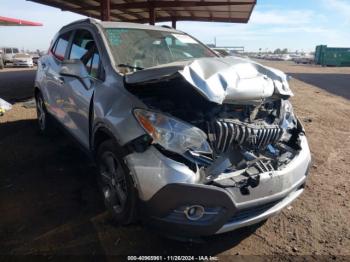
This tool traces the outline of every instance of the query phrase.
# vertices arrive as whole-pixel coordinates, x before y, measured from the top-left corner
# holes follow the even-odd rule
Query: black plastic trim
[[[144,214],[143,219],[147,224],[166,234],[191,237],[210,235],[215,234],[229,219],[236,212],[236,208],[232,199],[228,192],[223,189],[214,186],[190,184],[168,184],[160,190],[148,201],[140,201],[140,208],[143,214]],[[194,221],[192,224],[191,221],[185,221],[181,223],[173,221],[169,221],[168,216],[176,209],[182,206],[189,206],[192,205],[200,205],[206,208],[215,208],[220,207],[221,212],[216,215],[215,219],[211,219],[209,223],[197,223],[201,221]]]

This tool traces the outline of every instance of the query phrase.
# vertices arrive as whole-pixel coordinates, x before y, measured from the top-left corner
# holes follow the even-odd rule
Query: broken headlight
[[[189,150],[204,153],[211,153],[212,151],[208,142],[206,134],[198,128],[190,125],[179,120],[160,113],[139,109],[134,109],[134,115],[140,124],[149,135],[153,138],[153,142],[158,144],[167,150],[177,153],[182,154]]]
[[[282,140],[289,140],[291,136],[290,132],[287,131],[293,129],[297,126],[297,121],[295,116],[293,110],[292,104],[287,100],[282,100],[281,109],[281,113],[282,119],[281,117],[281,122],[280,126],[284,129],[284,133],[282,137]]]
[[[292,104],[287,100],[282,100],[281,108],[282,116],[282,120],[281,127],[285,129],[289,128],[293,128],[295,127],[297,123],[296,118],[294,114]]]

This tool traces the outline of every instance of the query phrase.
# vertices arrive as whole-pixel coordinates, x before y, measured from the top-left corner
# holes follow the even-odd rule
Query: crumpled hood
[[[150,68],[127,75],[125,77],[126,84],[136,84],[152,82],[156,82],[167,79],[181,77],[185,79],[193,88],[210,101],[218,104],[227,103],[231,103],[264,99],[276,95],[283,97],[288,97],[294,95],[288,86],[287,77],[283,72],[270,68],[246,59],[235,57],[227,57],[225,58],[203,58],[186,61],[176,62]]]

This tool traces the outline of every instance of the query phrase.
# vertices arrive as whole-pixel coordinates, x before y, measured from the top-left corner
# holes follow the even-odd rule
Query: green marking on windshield
[[[121,34],[130,31],[127,29],[106,29],[107,34],[111,45],[116,46],[120,45],[122,40],[121,39]]]

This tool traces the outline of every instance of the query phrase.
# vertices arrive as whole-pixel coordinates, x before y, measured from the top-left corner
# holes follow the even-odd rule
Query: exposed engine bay
[[[139,98],[152,110],[163,112],[198,127],[206,133],[212,149],[211,155],[190,150],[181,155],[167,151],[159,147],[162,152],[171,158],[186,164],[195,172],[200,172],[202,178],[201,183],[214,184],[221,187],[239,186],[244,194],[249,193],[248,186],[254,187],[259,185],[259,174],[281,169],[292,160],[300,148],[298,137],[299,133],[303,131],[292,111],[288,111],[290,105],[288,101],[277,97],[260,101],[253,101],[247,104],[227,104],[219,105],[208,101],[188,87],[188,84],[177,81],[169,81],[164,89],[164,83],[155,83],[141,87],[137,86],[130,86],[129,90]]]
[[[159,150],[167,156],[185,164],[195,172],[200,172],[201,183],[212,184],[222,187],[240,187],[242,194],[249,194],[248,186],[255,187],[259,185],[259,174],[282,169],[297,155],[300,148],[299,134],[304,132],[302,127],[294,115],[291,105],[287,97],[275,92],[269,97],[264,97],[260,99],[233,100],[219,104],[212,101],[202,94],[201,90],[194,91],[193,86],[186,78],[177,74],[155,81],[127,84],[127,89],[139,98],[151,110],[177,118],[202,130],[206,135],[211,148],[210,153],[193,150],[188,150],[181,154],[168,151],[158,145]],[[239,94],[244,98],[244,91]]]

